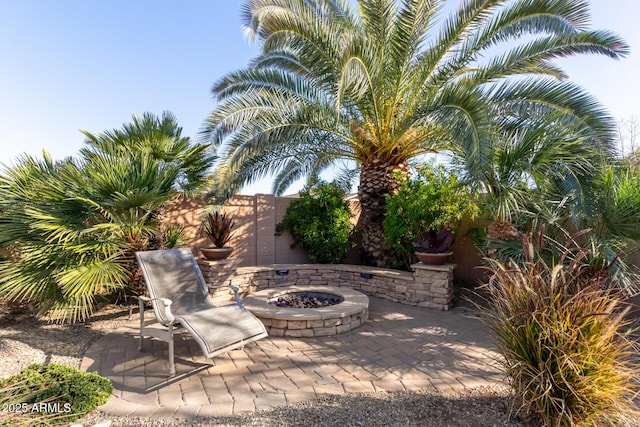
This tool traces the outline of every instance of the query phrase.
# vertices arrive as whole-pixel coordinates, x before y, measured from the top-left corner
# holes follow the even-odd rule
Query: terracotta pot
[[[220,260],[225,259],[230,256],[233,251],[233,247],[225,247],[221,248],[199,248],[204,257],[209,260]]]
[[[416,255],[420,261],[424,264],[431,265],[441,265],[446,263],[453,252],[433,253],[420,252],[416,252]]]

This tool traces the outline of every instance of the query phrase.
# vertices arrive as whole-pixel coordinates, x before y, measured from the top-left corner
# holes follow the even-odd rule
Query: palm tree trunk
[[[393,176],[398,173],[400,179],[409,175],[406,163],[395,164],[378,159],[373,160],[360,165],[360,182],[358,193],[361,206],[361,213],[359,218],[358,225],[361,234],[362,262],[367,265],[372,265],[382,267],[397,267],[400,263],[398,256],[386,246],[383,225],[386,205],[385,194],[395,194],[399,187],[399,180]]]

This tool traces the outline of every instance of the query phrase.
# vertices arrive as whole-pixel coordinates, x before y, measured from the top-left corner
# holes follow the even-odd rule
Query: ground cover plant
[[[608,274],[601,269],[594,269],[586,250],[574,246],[551,265],[537,254],[530,239],[523,239],[526,257],[523,263],[503,262],[493,259],[487,260],[491,278],[483,288],[488,294],[482,311],[495,337],[507,378],[516,400],[516,410],[531,416],[534,421],[546,426],[603,425],[633,425],[639,418],[634,399],[638,390],[636,352],[624,317],[625,311],[621,293],[607,288]]]
[[[63,365],[53,364],[33,364],[21,371],[20,373],[0,381],[0,402],[12,410],[3,411],[4,420],[2,425],[14,425],[18,426],[33,425],[66,424],[83,416],[106,402],[111,394],[113,387],[110,380],[95,373],[89,373]],[[21,408],[20,412],[14,408]]]

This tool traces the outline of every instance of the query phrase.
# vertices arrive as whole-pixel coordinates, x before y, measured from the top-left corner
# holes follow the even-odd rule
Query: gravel
[[[391,393],[328,395],[322,398],[240,416],[212,418],[184,419],[167,419],[153,420],[121,417],[111,418],[112,426],[138,426],[142,427],[171,426],[177,427],[192,426],[343,426],[391,427],[395,426],[450,427],[524,426],[529,425],[516,417],[509,418],[508,400],[505,395],[488,390],[474,390],[466,393],[446,396],[428,393]],[[87,425],[104,421],[109,418],[95,412],[81,421]]]

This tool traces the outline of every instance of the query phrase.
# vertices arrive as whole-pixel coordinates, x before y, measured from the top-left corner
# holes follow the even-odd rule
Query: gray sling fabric
[[[173,323],[179,322],[191,334],[201,347],[204,355],[208,358],[267,336],[266,330],[262,322],[249,312],[240,304],[235,304],[217,307],[213,305],[209,297],[208,288],[195,259],[189,249],[136,252],[136,256],[146,283],[157,320],[164,325],[172,324],[171,319],[167,317],[163,304],[157,298],[164,298],[171,301],[170,310],[175,319]]]

